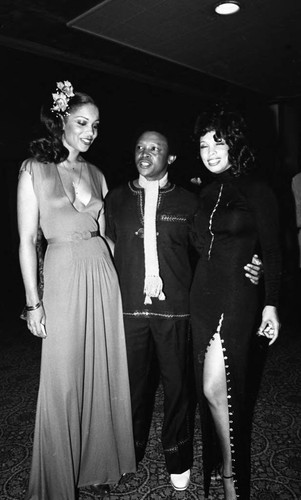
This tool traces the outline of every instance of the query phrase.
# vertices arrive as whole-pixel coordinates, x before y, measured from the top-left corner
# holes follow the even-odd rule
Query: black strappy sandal
[[[235,474],[233,474],[229,476],[225,476],[223,473],[222,476],[222,480],[230,480],[232,479],[233,481],[234,475]],[[235,498],[237,498],[237,495],[236,495],[234,483],[233,483],[235,495]],[[225,485],[224,487],[224,492],[225,490]]]
[[[233,479],[234,477],[233,473],[231,476],[226,476],[222,474],[221,478],[222,477],[224,479]]]

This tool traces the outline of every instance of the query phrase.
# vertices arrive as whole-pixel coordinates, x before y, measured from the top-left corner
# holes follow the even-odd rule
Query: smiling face
[[[228,151],[229,151],[229,147],[223,138],[218,138],[215,131],[211,131],[200,137],[200,155],[203,162],[206,168],[211,172],[217,174],[221,173],[229,169],[230,167]]]
[[[154,131],[145,131],[139,138],[136,144],[135,151],[135,161],[138,172],[148,180],[159,180],[163,178],[169,166],[177,158],[173,155],[169,155],[168,140],[161,134]]]
[[[71,152],[86,152],[89,148],[98,134],[99,118],[99,113],[98,108],[93,104],[89,103],[77,107],[73,110],[71,110],[69,115],[64,120],[64,128],[62,140],[65,147]]]

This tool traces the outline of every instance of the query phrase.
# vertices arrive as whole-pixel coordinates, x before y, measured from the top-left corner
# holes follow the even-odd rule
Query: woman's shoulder
[[[255,207],[256,210],[268,209],[271,208],[276,209],[278,203],[276,194],[274,189],[271,184],[264,179],[259,176],[246,176],[246,177],[241,184],[242,191],[246,198],[249,202],[251,206]]]
[[[25,159],[21,164],[19,171],[21,173],[25,171],[29,173],[31,176],[33,173],[37,173],[40,171],[45,171],[45,170],[50,164],[39,162],[36,158],[32,157],[28,157],[30,158]]]
[[[257,175],[249,175],[242,179],[242,184],[245,188],[250,193],[254,195],[260,195],[264,193],[269,193],[273,192],[273,189],[271,185],[264,179]]]

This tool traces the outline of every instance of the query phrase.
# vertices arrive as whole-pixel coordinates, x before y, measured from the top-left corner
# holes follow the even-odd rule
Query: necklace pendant
[[[76,196],[78,196],[78,185],[76,185],[76,184],[73,180],[72,184],[74,189],[75,195]]]

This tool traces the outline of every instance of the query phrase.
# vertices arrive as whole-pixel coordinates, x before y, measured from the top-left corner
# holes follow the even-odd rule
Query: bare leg
[[[226,379],[225,366],[220,335],[216,333],[207,351],[204,364],[204,385],[203,390],[209,406],[215,426],[217,435],[220,443],[223,461],[223,476],[230,477],[230,479],[223,478],[223,482],[225,495],[225,500],[237,500],[232,475],[232,468],[229,424],[228,405]]]

